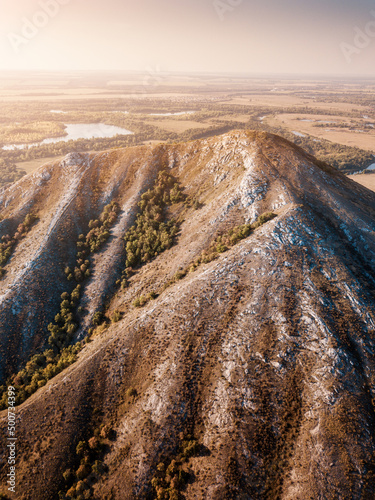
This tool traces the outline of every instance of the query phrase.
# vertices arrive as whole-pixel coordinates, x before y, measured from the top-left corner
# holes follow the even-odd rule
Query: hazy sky
[[[150,68],[159,68],[163,72],[187,71],[254,74],[279,73],[370,75],[375,75],[375,2],[371,0],[128,0],[0,0],[0,69],[47,69],[51,70],[80,69],[131,70],[146,71]],[[369,33],[359,37],[358,30]]]

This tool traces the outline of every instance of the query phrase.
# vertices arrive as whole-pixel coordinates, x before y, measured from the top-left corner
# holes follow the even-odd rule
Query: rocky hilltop
[[[63,498],[152,499],[373,499],[375,495],[375,294],[375,194],[278,136],[243,131],[189,143],[130,148],[89,155],[70,154],[61,162],[46,165],[0,192],[4,262],[0,287],[0,377],[19,392],[17,415],[17,497],[34,500]],[[2,454],[0,491],[6,494],[7,462]],[[6,449],[6,434],[0,434],[1,445]],[[0,414],[5,429],[6,411]]]

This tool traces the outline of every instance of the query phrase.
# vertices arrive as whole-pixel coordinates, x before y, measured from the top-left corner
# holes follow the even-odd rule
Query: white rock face
[[[51,498],[58,498],[51,479],[70,466],[66,460],[84,422],[89,421],[93,406],[103,413],[117,433],[103,458],[110,472],[95,484],[95,497],[140,498],[152,495],[151,481],[159,462],[168,464],[179,452],[182,440],[191,434],[201,445],[200,453],[187,461],[192,476],[184,491],[185,497],[218,500],[226,498],[279,498],[286,500],[317,498],[374,498],[369,474],[375,450],[373,401],[375,397],[375,322],[374,305],[375,273],[375,196],[332,170],[323,171],[297,148],[275,137],[239,132],[182,145],[134,148],[95,155],[68,155],[61,163],[46,166],[0,193],[0,203],[4,217],[0,230],[12,231],[30,209],[39,212],[40,220],[16,248],[0,286],[0,359],[2,368],[16,349],[22,360],[46,339],[46,325],[55,317],[66,284],[63,268],[75,262],[77,237],[113,198],[122,208],[106,245],[92,258],[91,277],[84,285],[78,339],[85,337],[95,311],[106,305],[108,317],[120,310],[123,318],[96,335],[81,353],[78,361],[44,387],[18,409],[20,437],[25,437],[37,414],[44,414],[27,442],[30,449],[50,433],[59,437],[39,453],[42,461],[49,464],[48,474],[38,467],[32,474],[28,448],[19,448],[21,471],[28,481],[19,495],[35,490],[36,498],[44,498],[46,478],[51,485]],[[176,244],[135,273],[128,288],[118,293],[114,285],[125,265],[123,235],[135,220],[141,194],[151,187],[160,167],[168,167],[184,187],[187,194],[201,202],[202,208],[185,210]],[[255,221],[260,214],[276,211],[276,216],[232,248],[163,290],[163,285],[198,258],[219,234],[226,234],[232,227]],[[161,294],[142,309],[132,307],[134,298],[154,291]],[[130,388],[136,388],[137,396],[132,399],[127,395]]]

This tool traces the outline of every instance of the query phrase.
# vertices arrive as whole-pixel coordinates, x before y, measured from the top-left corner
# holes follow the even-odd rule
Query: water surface
[[[48,138],[38,143],[22,144],[11,144],[3,146],[2,150],[9,150],[22,149],[40,146],[46,144],[51,144],[61,142],[67,142],[72,140],[100,138],[109,138],[114,137],[117,135],[130,135],[134,133],[124,128],[101,123],[93,123],[89,124],[64,124],[67,135],[62,137]]]

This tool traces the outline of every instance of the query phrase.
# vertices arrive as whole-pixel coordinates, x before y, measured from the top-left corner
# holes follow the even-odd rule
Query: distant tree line
[[[15,182],[21,178],[26,175],[26,171],[17,167],[15,163],[8,159],[4,158],[0,158],[0,188],[8,184]]]

